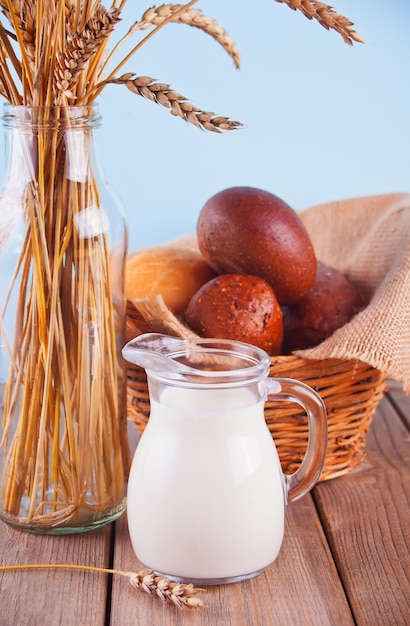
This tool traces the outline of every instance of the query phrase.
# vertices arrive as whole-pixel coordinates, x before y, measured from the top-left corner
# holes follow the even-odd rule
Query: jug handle
[[[322,472],[327,452],[327,415],[326,408],[320,396],[310,387],[302,382],[286,378],[268,378],[268,400],[273,401],[290,401],[299,404],[307,413],[309,432],[307,449],[301,465],[293,474],[285,475],[285,482],[287,490],[288,502],[297,500],[310,490],[317,482]]]

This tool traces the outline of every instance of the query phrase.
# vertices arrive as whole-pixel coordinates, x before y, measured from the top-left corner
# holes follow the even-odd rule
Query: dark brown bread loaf
[[[207,201],[200,212],[197,224],[197,234],[199,249],[208,263],[218,274],[229,273],[241,273],[255,275],[265,279],[271,286],[280,304],[294,303],[311,288],[314,282],[316,273],[316,259],[313,247],[308,234],[299,216],[288,204],[276,196],[266,191],[250,187],[232,187],[216,194]]]
[[[365,300],[357,287],[338,271],[319,262],[314,286],[297,302],[291,305],[283,307],[283,320],[284,332],[283,353],[288,354],[295,350],[313,347],[322,342],[336,330],[344,325],[365,306]]]

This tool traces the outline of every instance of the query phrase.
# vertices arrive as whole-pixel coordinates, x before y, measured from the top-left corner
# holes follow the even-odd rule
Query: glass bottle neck
[[[40,132],[60,131],[63,132],[69,129],[76,129],[91,130],[100,127],[101,123],[101,117],[98,104],[92,105],[72,107],[61,107],[57,106],[47,107],[33,107],[18,105],[5,104],[3,111],[3,124],[6,129],[17,129],[21,131]]]
[[[6,147],[6,161],[8,172],[8,185],[11,177],[20,188],[51,171],[55,177],[59,168],[64,167],[64,175],[67,180],[78,183],[85,183],[93,170],[94,175],[101,175],[101,168],[96,156],[98,152],[94,144],[98,141],[96,132],[102,124],[98,105],[73,107],[31,107],[6,104],[4,108],[3,123],[5,129]]]

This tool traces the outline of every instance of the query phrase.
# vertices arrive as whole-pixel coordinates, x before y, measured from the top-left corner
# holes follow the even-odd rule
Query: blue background
[[[382,193],[410,191],[409,168],[410,129],[410,0],[334,0],[335,10],[351,19],[366,42],[349,47],[336,32],[326,30],[317,23],[273,0],[201,0],[194,6],[214,18],[227,29],[241,51],[241,69],[237,70],[221,46],[205,33],[185,25],[169,24],[144,45],[124,69],[168,83],[202,109],[225,115],[245,123],[245,128],[220,135],[201,131],[170,114],[168,110],[133,94],[123,86],[112,85],[106,88],[99,100],[104,120],[101,135],[101,149],[106,176],[123,201],[129,220],[131,250],[155,244],[194,230],[199,212],[205,201],[216,192],[232,185],[249,185],[264,188],[280,196],[297,210],[331,200]],[[128,0],[122,22],[112,38],[113,43],[153,3],[137,0]]]

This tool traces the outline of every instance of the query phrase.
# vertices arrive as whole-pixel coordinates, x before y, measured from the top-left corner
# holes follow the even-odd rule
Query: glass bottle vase
[[[28,107],[5,104],[3,120],[6,142],[5,176],[0,201],[0,398],[2,419],[0,425],[0,518],[11,525],[27,531],[59,534],[88,530],[115,519],[125,509],[126,483],[129,466],[126,413],[126,374],[120,351],[124,341],[125,313],[124,276],[127,245],[127,225],[121,206],[106,184],[100,168],[96,133],[101,121],[98,105],[70,107]]]

